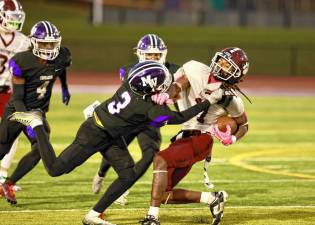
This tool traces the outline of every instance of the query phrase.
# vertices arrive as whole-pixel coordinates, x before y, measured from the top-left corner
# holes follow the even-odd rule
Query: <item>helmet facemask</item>
[[[49,41],[47,40],[43,41],[43,40],[32,37],[31,40],[31,42],[33,46],[33,54],[38,57],[45,60],[54,60],[59,54],[60,47],[61,41],[61,37],[57,38],[59,39]],[[45,46],[49,45],[47,44],[51,44],[52,47],[46,48]]]
[[[210,67],[211,72],[218,80],[229,83],[237,83],[242,76],[242,73],[240,68],[236,65],[232,59],[225,57],[224,53],[218,52],[217,52],[213,58]]]

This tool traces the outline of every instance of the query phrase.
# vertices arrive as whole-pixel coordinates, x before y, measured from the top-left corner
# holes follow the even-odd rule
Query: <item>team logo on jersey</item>
[[[40,75],[40,80],[52,80],[54,76],[52,75],[48,75],[46,76],[42,75],[41,77]]]

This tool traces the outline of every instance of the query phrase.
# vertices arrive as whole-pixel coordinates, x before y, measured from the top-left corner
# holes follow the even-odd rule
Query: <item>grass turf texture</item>
[[[229,199],[222,224],[255,225],[277,224],[282,225],[300,224],[307,225],[314,224],[315,216],[315,195],[314,191],[315,179],[314,163],[315,159],[315,128],[314,114],[315,106],[313,97],[254,97],[252,105],[246,105],[250,122],[250,130],[246,138],[234,145],[226,148],[216,141],[213,151],[214,160],[209,169],[210,178],[215,184],[215,190],[226,190],[229,194]],[[91,182],[101,160],[100,154],[95,154],[84,164],[71,173],[57,178],[49,177],[43,167],[42,162],[30,173],[19,182],[23,190],[17,193],[18,204],[14,206],[9,205],[4,199],[0,199],[0,207],[1,225],[64,225],[81,224],[81,220],[85,214],[96,202],[100,196],[91,193]],[[96,99],[103,100],[107,96],[91,94],[77,94],[72,97],[70,106],[66,107],[61,104],[61,95],[55,95],[52,100],[51,109],[48,116],[52,130],[52,142],[58,153],[71,142],[79,126],[83,120],[82,109]],[[128,198],[130,204],[125,207],[115,205],[111,206],[107,212],[106,217],[109,221],[119,224],[134,224],[146,214],[149,205],[152,174],[152,166],[147,173],[134,185]],[[175,205],[162,206],[161,213],[161,221],[163,225],[209,224],[211,221],[209,212],[206,206],[199,204]],[[206,191],[202,183],[202,163],[198,163],[193,168],[190,174],[180,183],[179,187],[195,190]],[[169,138],[178,131],[179,126],[167,126],[162,129],[163,139],[162,149],[167,146]],[[29,150],[29,145],[23,136],[20,140],[18,152],[11,170],[15,168],[17,161]],[[136,160],[141,157],[136,141],[130,145],[130,151]],[[111,169],[104,182],[105,188],[117,176]]]
[[[200,27],[172,26],[160,26],[144,24],[112,25],[91,26],[88,21],[88,6],[82,7],[66,2],[53,3],[49,1],[29,0],[22,3],[27,15],[24,29],[23,31],[28,34],[32,26],[40,20],[48,20],[54,23],[61,31],[63,39],[63,44],[70,48],[73,56],[73,64],[71,69],[77,71],[102,71],[109,72],[118,71],[119,67],[129,62],[133,62],[136,58],[132,50],[143,35],[149,33],[156,33],[164,39],[168,46],[168,60],[180,64],[192,59],[198,60],[208,64],[216,51],[229,46],[237,46],[242,48],[246,51],[251,62],[256,62],[251,64],[250,74],[268,74],[287,75],[293,73],[300,75],[314,75],[315,71],[312,63],[315,56],[315,30],[307,29],[253,28],[229,28],[204,26]]]

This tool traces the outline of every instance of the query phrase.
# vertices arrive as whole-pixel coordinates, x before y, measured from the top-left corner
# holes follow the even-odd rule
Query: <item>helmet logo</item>
[[[151,87],[153,90],[157,85],[157,77],[153,78],[151,78],[151,75],[149,75],[145,77],[141,77],[142,84],[143,86],[147,86],[147,85]]]

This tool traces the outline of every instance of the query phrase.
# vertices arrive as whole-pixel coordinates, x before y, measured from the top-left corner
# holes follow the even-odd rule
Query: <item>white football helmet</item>
[[[11,32],[17,31],[21,31],[25,20],[25,13],[22,8],[22,5],[16,0],[0,0],[0,26],[3,30]]]

